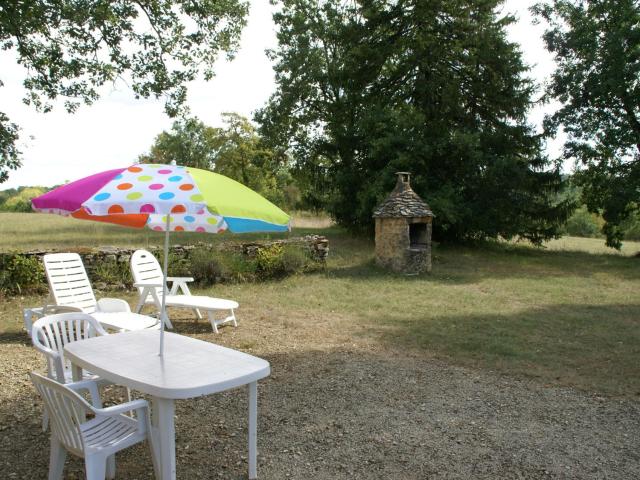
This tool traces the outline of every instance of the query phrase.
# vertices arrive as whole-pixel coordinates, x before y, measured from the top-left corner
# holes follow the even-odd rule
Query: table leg
[[[159,480],[176,480],[175,441],[175,430],[174,417],[175,407],[174,400],[152,397],[152,433],[154,437],[153,446],[159,466],[159,472],[155,473]]]
[[[83,378],[83,372],[82,368],[74,364],[71,365],[72,371],[72,379],[74,382],[77,381],[81,381]]]
[[[249,415],[248,438],[248,449],[249,479],[252,480],[257,478],[257,382],[253,382],[248,385],[249,391],[249,397],[248,401],[249,405]]]

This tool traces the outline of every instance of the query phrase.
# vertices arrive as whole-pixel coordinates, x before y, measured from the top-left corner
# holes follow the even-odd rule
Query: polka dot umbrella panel
[[[136,165],[123,170],[116,175],[99,190],[93,194],[83,202],[83,206],[88,213],[95,215],[131,214],[136,213],[150,214],[155,213],[166,214],[177,208],[184,212],[195,213],[205,207],[204,198],[201,192],[195,185],[193,179],[185,167],[154,165]]]
[[[222,217],[212,214],[205,209],[193,214],[170,214],[170,231],[181,231],[205,233],[221,233],[228,230],[228,226]],[[71,213],[72,217],[77,219],[97,221],[135,228],[140,228],[147,227],[156,231],[165,231],[167,223],[167,216],[158,214],[118,214],[101,216],[89,215],[84,208],[75,212]]]
[[[38,211],[72,216],[76,218],[113,223],[136,228],[147,227],[164,232],[166,225],[166,214],[170,216],[170,230],[217,233],[228,230],[235,233],[250,232],[270,232],[287,231],[289,227],[289,216],[277,207],[252,190],[229,178],[212,172],[183,166],[140,164],[125,168],[106,171],[65,185],[32,200],[33,208]]]

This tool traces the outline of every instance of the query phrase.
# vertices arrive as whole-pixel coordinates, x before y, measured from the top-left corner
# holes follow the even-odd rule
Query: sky
[[[101,99],[89,106],[82,105],[75,114],[69,114],[57,102],[52,112],[44,114],[22,103],[25,93],[22,83],[26,73],[16,62],[13,52],[0,52],[0,80],[5,84],[0,89],[0,110],[21,127],[19,147],[22,152],[23,165],[19,170],[11,172],[8,181],[0,185],[0,190],[26,185],[50,186],[78,179],[96,172],[129,165],[141,154],[148,151],[155,138],[161,131],[170,129],[172,122],[165,113],[162,99],[135,99],[132,91],[122,83],[103,88]],[[248,22],[243,32],[239,52],[233,61],[220,60],[216,67],[216,77],[211,81],[195,81],[189,84],[188,104],[193,114],[208,125],[219,126],[222,112],[235,112],[251,118],[253,112],[263,106],[275,88],[274,75],[264,50],[277,47],[275,28],[271,18],[273,8],[267,0],[252,0]],[[532,66],[531,77],[542,84],[553,71],[554,63],[550,55],[544,48],[541,38],[543,27],[533,25],[528,9],[534,0],[506,0],[502,11],[515,14],[519,21],[509,29],[509,39],[520,44],[525,62]],[[528,121],[539,126],[545,113],[552,107],[544,106],[532,110]],[[559,151],[560,141],[549,143],[548,152],[553,155]]]

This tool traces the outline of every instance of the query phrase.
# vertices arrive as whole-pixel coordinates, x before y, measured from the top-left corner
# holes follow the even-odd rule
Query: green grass
[[[139,246],[162,245],[164,241],[164,233],[143,229],[137,230],[119,226],[81,220],[56,215],[29,213],[0,213],[0,251],[59,248],[103,246]],[[252,235],[244,235],[240,237],[227,234],[214,235],[201,233],[172,232],[170,236],[171,244],[185,244],[199,242],[213,242],[229,240],[244,240],[256,238],[277,238],[288,234]],[[305,229],[296,229],[297,233],[304,233]]]
[[[313,285],[301,286],[299,293],[288,296],[292,308],[302,309],[306,303],[327,316],[336,311],[344,314],[354,326],[354,334],[376,343],[424,351],[460,364],[538,378],[544,382],[559,383],[619,395],[640,395],[640,303],[636,296],[640,286],[640,260],[628,257],[577,252],[548,251],[524,247],[460,248],[437,248],[433,274],[415,278],[395,276],[379,270],[373,264],[370,245],[353,253],[353,264],[347,261],[347,255],[323,278],[316,278]],[[340,243],[333,241],[334,249],[340,249]]]
[[[631,256],[640,250],[640,244],[628,242],[621,253],[605,250],[603,241],[594,239],[566,239],[552,242],[546,250],[518,244],[490,244],[474,247],[435,247],[432,275],[407,277],[380,270],[374,263],[373,242],[352,238],[336,227],[314,231],[330,238],[330,259],[326,272],[289,278],[284,281],[242,285],[219,285],[208,291],[217,296],[235,298],[256,318],[287,319],[295,336],[296,325],[317,326],[317,337],[325,335],[328,328],[336,328],[350,340],[348,345],[392,351],[402,350],[440,358],[447,362],[533,379],[543,383],[564,385],[613,395],[640,396],[640,259]],[[149,232],[140,232],[43,215],[27,214],[14,222],[0,218],[0,249],[97,245],[160,244],[161,237]],[[0,302],[0,328],[8,334],[17,331],[20,323],[19,307],[42,301],[31,297]],[[175,242],[195,241],[199,235],[176,237]],[[226,237],[212,235],[204,239],[218,241]],[[226,236],[234,241],[247,237]]]

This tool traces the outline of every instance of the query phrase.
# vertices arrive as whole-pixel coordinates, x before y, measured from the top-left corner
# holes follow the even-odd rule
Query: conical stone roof
[[[405,217],[432,217],[434,216],[430,208],[411,188],[409,178],[410,174],[406,172],[397,172],[398,178],[395,188],[391,193],[373,212],[373,218],[380,217],[392,218]]]

